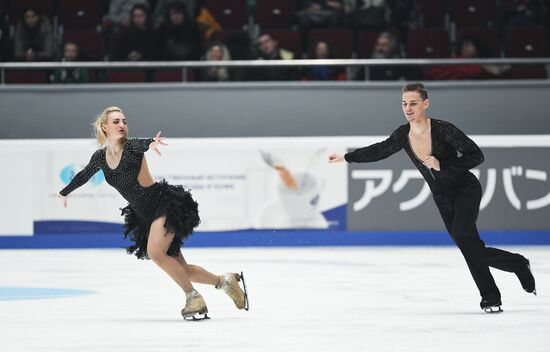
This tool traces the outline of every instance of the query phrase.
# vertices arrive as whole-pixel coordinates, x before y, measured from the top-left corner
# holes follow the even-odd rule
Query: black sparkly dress
[[[122,209],[122,215],[124,215],[125,229],[124,238],[129,237],[134,243],[126,249],[129,254],[134,254],[140,259],[147,258],[147,241],[151,223],[160,216],[166,216],[165,228],[167,232],[176,234],[167,252],[171,256],[177,256],[184,240],[190,235],[200,222],[198,211],[198,205],[193,199],[190,193],[181,186],[177,185],[171,185],[164,181],[157,182],[148,187],[141,186],[138,181],[138,177],[144,155],[153,139],[129,139],[124,146],[119,164],[114,170],[109,167],[106,160],[106,148],[97,150],[86,167],[76,175],[64,189],[60,191],[61,195],[66,196],[77,188],[85,184],[97,171],[102,170],[108,183],[116,189],[128,202],[128,206]]]

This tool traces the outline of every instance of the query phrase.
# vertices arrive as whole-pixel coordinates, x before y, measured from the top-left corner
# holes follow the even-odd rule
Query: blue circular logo
[[[79,171],[74,164],[69,164],[62,169],[60,173],[60,177],[62,181],[65,185],[69,184],[70,182]],[[100,185],[104,181],[105,177],[102,171],[103,170],[99,170],[89,181],[93,187]],[[85,168],[82,165],[80,169]]]

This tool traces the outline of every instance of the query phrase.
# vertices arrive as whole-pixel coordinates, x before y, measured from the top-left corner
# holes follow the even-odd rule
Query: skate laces
[[[231,273],[224,273],[224,274],[220,276],[220,281],[217,286],[216,284],[216,289],[218,289],[222,290],[226,292],[231,288],[231,284],[230,282],[233,277],[234,279],[234,275]]]
[[[191,291],[187,292],[185,292],[186,296],[186,300],[188,300],[194,298],[201,296],[200,295],[196,289],[192,289]]]

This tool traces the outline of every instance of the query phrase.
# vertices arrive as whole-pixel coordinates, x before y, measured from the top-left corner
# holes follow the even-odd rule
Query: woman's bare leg
[[[186,271],[177,259],[168,255],[167,252],[175,235],[171,233],[166,233],[165,225],[165,216],[158,218],[151,224],[147,248],[148,255],[151,259],[156,264],[170,276],[185,292],[189,292],[193,290],[192,284]]]
[[[234,302],[238,309],[248,309],[248,304],[247,297],[243,290],[239,286],[238,282],[240,279],[233,273],[226,273],[220,276],[213,274],[200,266],[189,264],[188,265],[180,250],[179,255],[175,258],[178,262],[186,271],[190,280],[197,283],[213,285],[218,289],[220,289],[227,293]]]
[[[197,265],[189,264],[188,265],[180,250],[180,252],[177,257],[174,257],[177,261],[184,269],[187,273],[189,279],[193,282],[204,284],[213,285],[215,286],[219,284],[220,280],[220,276],[214,274],[208,271],[202,267]]]

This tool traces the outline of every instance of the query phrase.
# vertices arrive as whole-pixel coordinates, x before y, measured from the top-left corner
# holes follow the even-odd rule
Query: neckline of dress
[[[115,168],[111,168],[108,162],[107,157],[107,147],[104,148],[104,157],[107,168],[111,170],[112,171],[116,171],[120,165],[126,149],[126,145],[125,145],[122,150],[120,159],[118,163]]]

